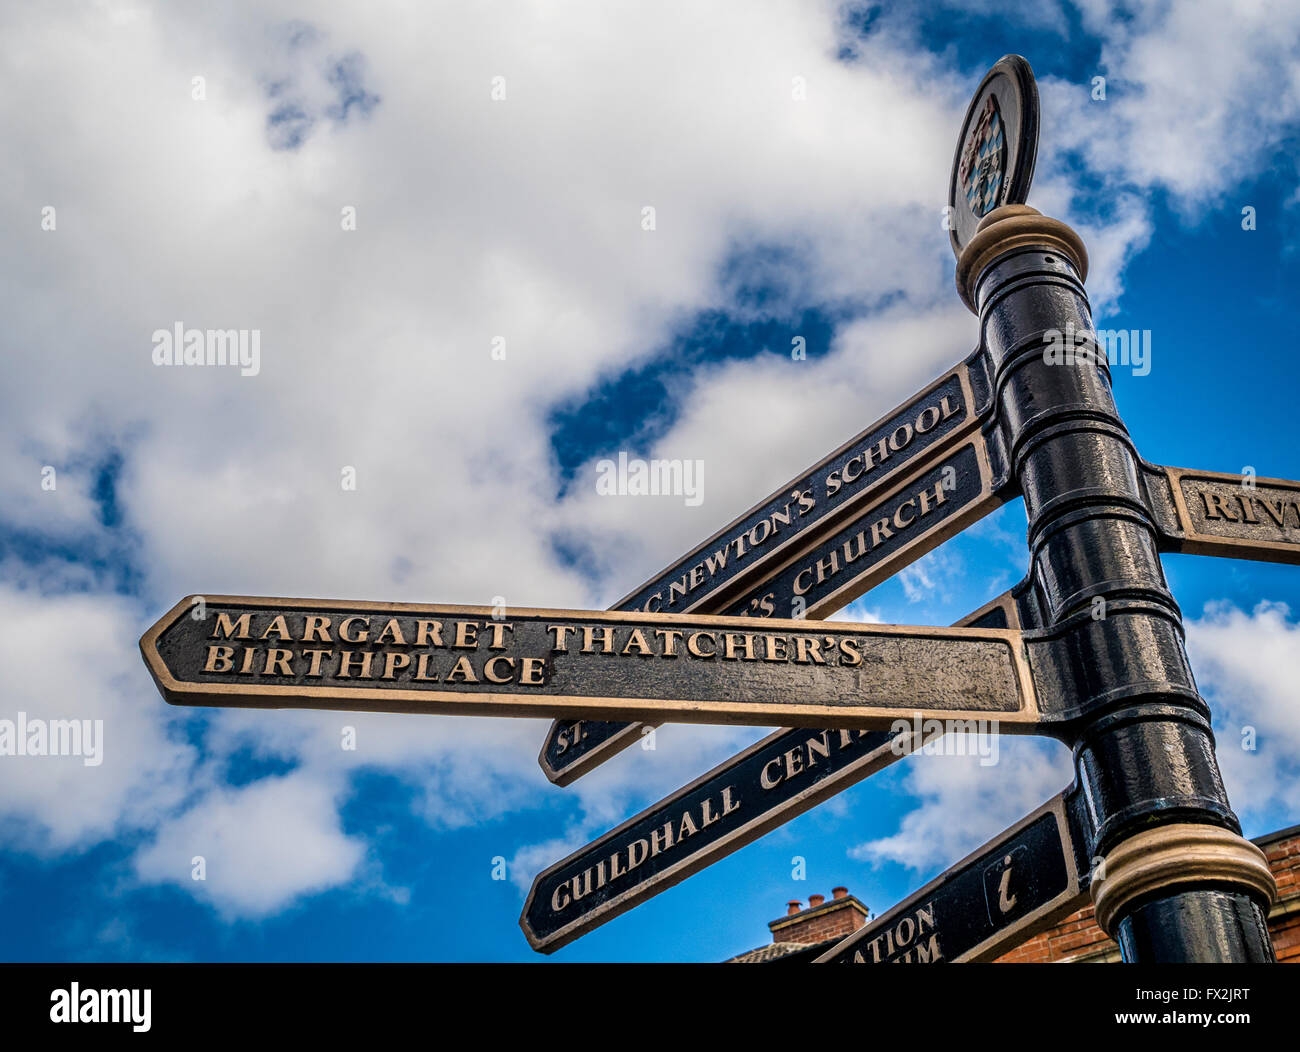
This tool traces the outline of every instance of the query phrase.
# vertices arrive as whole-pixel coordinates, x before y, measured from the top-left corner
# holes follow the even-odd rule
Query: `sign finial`
[[[1039,106],[1036,84],[1032,69],[1022,56],[1006,55],[988,71],[974,94],[959,135],[951,173],[948,206],[950,238],[954,253],[958,257],[975,233],[981,219],[1000,206],[1025,203],[1033,174],[1038,142]]]

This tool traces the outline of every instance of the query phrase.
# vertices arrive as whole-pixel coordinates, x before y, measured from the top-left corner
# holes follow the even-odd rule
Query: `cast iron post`
[[[1199,695],[1185,654],[1181,615],[1164,579],[1137,451],[1114,406],[1105,351],[1098,348],[1083,283],[1088,267],[1085,247],[1073,229],[1024,205],[1006,205],[986,216],[958,259],[957,284],[964,301],[980,318],[981,338],[994,362],[995,390],[1011,465],[1025,498],[1032,576],[1047,632],[1059,640],[1057,668],[1035,671],[1054,683],[1067,722],[1062,737],[1072,748],[1094,863],[1092,893],[1099,925],[1117,940],[1128,962],[1269,962],[1275,959],[1264,916],[1277,890],[1261,851],[1241,837],[1239,823],[1229,805],[1216,761],[1208,708]]]

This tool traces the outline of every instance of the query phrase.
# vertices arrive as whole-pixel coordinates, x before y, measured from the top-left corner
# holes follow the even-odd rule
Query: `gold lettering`
[[[1280,527],[1285,527],[1285,516],[1286,506],[1285,502],[1280,500],[1275,503],[1267,498],[1261,497],[1256,497],[1256,501],[1268,514],[1271,519]]]
[[[736,651],[739,645],[738,641],[743,641],[744,656],[742,660],[754,660],[753,650],[755,637],[751,634],[733,633],[724,633],[724,659],[730,659],[734,660],[737,658]]]
[[[522,663],[519,684],[526,686],[542,686],[546,683],[544,677],[545,667],[545,660],[537,657],[524,657]]]
[[[760,775],[760,784],[763,789],[771,789],[778,785],[782,779],[780,772],[780,756],[769,761],[763,768]],[[778,768],[775,773],[771,773],[770,770],[774,765]]]
[[[679,581],[670,582],[668,594],[668,603],[670,606],[675,605],[678,595],[684,597],[686,593],[686,578],[684,577]]]
[[[820,755],[829,760],[830,754],[829,732],[824,730],[818,736],[808,739],[805,744],[808,755],[808,766],[815,766],[816,762],[815,756]]]
[[[553,634],[552,652],[559,653],[568,653],[568,637],[577,630],[575,625],[549,625],[547,631]]]
[[[371,664],[373,657],[373,651],[362,652],[360,658],[354,651],[342,651],[340,655],[340,665],[339,670],[336,674],[338,678],[351,678],[351,667],[354,661],[361,660],[361,678],[371,678]],[[340,635],[344,634],[341,626]]]
[[[862,455],[867,471],[890,457],[890,451],[887,444],[887,440],[882,439],[879,443],[867,449]]]
[[[897,508],[893,517],[893,522],[896,528],[900,530],[904,529],[912,523],[915,519],[915,514],[906,519],[901,518],[904,509],[910,507],[915,507],[915,498],[910,498],[905,501]]]
[[[292,639],[292,635],[287,626],[284,614],[282,614],[276,616],[259,638],[265,641],[273,631],[279,640]]]
[[[265,665],[261,675],[272,675],[293,676],[289,662],[293,655],[291,650],[280,648],[269,648],[267,655]]]
[[[302,642],[332,642],[329,632],[332,619],[328,617],[309,614],[306,618],[305,630],[302,638]]]
[[[432,620],[418,620],[416,646],[427,646],[442,647],[441,629],[442,625],[440,621]]]
[[[589,868],[581,874],[572,878],[570,882],[573,890],[573,901],[577,901],[584,897],[592,891],[592,878],[591,869]],[[585,877],[585,887],[580,891],[580,883]]]
[[[917,495],[920,501],[920,515],[924,518],[933,508],[946,503],[947,497],[942,480]]]
[[[672,847],[675,842],[673,824],[670,820],[663,825],[662,830],[656,829],[650,833],[650,853],[653,858],[661,851]]]
[[[677,640],[681,639],[683,634],[682,630],[674,629],[656,629],[653,634],[660,639],[664,645],[663,656],[669,658],[676,657],[677,653],[675,648]]]
[[[212,637],[217,638],[223,636],[228,639],[232,638],[245,639],[250,638],[250,613],[243,614],[233,624],[229,614],[222,612],[217,614]]]
[[[484,678],[491,682],[501,684],[510,682],[513,677],[514,658],[504,655],[496,655],[488,660],[484,668]],[[497,662],[505,662],[505,666],[508,670],[504,676],[500,676],[493,670]]]
[[[1225,519],[1232,522],[1238,522],[1238,517],[1227,504],[1227,498],[1222,495],[1202,490],[1202,495],[1205,506],[1207,519]]]
[[[230,671],[233,667],[234,647],[215,645],[208,645],[208,657],[203,670],[205,672],[225,673]]]
[[[642,628],[634,628],[627,642],[621,652],[624,656],[634,652],[640,656],[653,656],[653,651],[645,638]],[[631,649],[634,645],[638,648],[635,652]]]
[[[942,954],[939,946],[938,933],[931,936],[927,944],[920,944],[916,947],[917,957],[917,963],[936,963],[942,959]]]
[[[364,629],[355,637],[349,634],[351,630],[350,626],[355,622],[367,622],[367,618],[359,615],[346,618],[339,627],[339,631],[340,639],[345,642],[354,643],[365,642],[368,638],[368,627]]]
[[[390,680],[396,679],[396,670],[400,668],[404,669],[410,667],[411,659],[409,655],[398,652],[391,652],[385,655],[385,670],[380,678]]]
[[[841,664],[845,667],[856,667],[862,664],[863,656],[855,640],[849,637],[842,637],[839,641],[839,647],[842,659]]]
[[[794,640],[797,652],[795,662],[801,664],[813,663],[824,664],[825,660],[821,652],[821,644],[819,640],[801,636],[795,636]]]
[[[844,554],[846,564],[850,564],[865,555],[868,549],[867,536],[860,530],[854,537],[844,542],[841,547]],[[856,551],[853,549],[856,542]]]
[[[406,641],[399,624],[397,618],[392,618],[387,622],[376,640],[377,643],[391,642],[395,644],[405,646]]]
[[[452,646],[457,648],[472,649],[477,646],[477,639],[478,623],[473,621],[457,621],[456,626],[455,637]]]
[[[610,654],[614,653],[614,628],[610,626],[588,626],[582,627],[584,642],[580,653],[595,653],[595,641],[598,633],[600,640],[601,653]]]
[[[787,649],[788,643],[787,637],[767,634],[764,638],[766,645],[765,660],[783,662],[789,660],[789,654]]]
[[[456,661],[446,678],[446,683],[455,682],[459,674],[461,682],[472,683],[479,682],[466,655],[461,655]]]
[[[835,575],[839,570],[838,552],[832,551],[831,553],[817,562],[816,567],[817,579],[818,583],[824,582],[827,578]]]
[[[304,650],[303,654],[311,659],[307,675],[310,678],[321,678],[321,666],[322,662],[325,658],[333,656],[333,651],[329,651],[317,649]]]
[[[696,658],[710,658],[716,656],[717,637],[711,632],[700,630],[692,633],[687,638],[687,651]],[[707,638],[713,646],[713,650],[706,652],[699,650],[698,641],[701,637]]]

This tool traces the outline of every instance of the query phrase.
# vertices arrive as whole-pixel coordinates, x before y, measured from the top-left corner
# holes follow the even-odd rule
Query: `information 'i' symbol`
[[[1009,853],[1003,860],[1004,869],[1000,880],[998,905],[1002,913],[1006,914],[1015,906],[1016,896],[1009,893],[1009,888],[1011,876],[1011,869],[1012,857]]]

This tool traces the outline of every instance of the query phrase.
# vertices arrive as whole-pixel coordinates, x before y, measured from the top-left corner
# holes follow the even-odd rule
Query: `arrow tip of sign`
[[[162,658],[158,643],[163,632],[188,610],[199,609],[206,600],[203,595],[193,594],[183,598],[149,627],[140,638],[139,647],[146,666],[164,700],[173,705],[185,704],[177,698],[175,681]]]
[[[527,915],[536,887],[534,883],[519,919],[519,926],[531,949],[537,952],[548,955],[552,954],[559,946],[555,944],[546,945],[532,929],[527,919]]]

